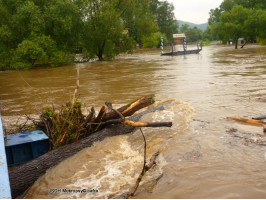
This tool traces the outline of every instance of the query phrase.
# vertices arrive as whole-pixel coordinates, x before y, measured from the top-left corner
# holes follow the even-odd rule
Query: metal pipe
[[[1,118],[1,112],[0,115],[0,164],[0,174],[1,178],[0,185],[0,199],[9,199],[11,198],[11,194],[9,178],[7,166],[7,161],[6,156],[4,139],[2,123]]]

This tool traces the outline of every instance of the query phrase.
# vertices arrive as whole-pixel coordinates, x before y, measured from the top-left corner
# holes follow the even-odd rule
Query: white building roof
[[[183,33],[179,34],[173,34],[173,38],[176,39],[181,38],[179,39],[183,38],[186,38],[185,34]]]

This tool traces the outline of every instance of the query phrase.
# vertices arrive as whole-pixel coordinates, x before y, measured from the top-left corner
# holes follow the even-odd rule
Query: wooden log
[[[261,126],[263,127],[263,132],[266,133],[266,123],[260,120],[257,119],[265,119],[265,116],[261,116],[263,117],[259,117],[255,119],[249,119],[234,117],[227,117],[227,119],[230,119],[238,121],[247,123]]]
[[[33,160],[21,165],[13,167],[9,170],[9,174],[12,197],[15,198],[22,194],[41,176],[46,172],[46,170],[54,166],[85,148],[90,147],[93,143],[97,141],[101,141],[107,137],[125,134],[127,134],[135,130],[136,128],[128,125],[120,124],[109,126],[102,130],[94,133],[93,134],[74,143],[62,146],[43,155]],[[147,110],[133,116],[129,117],[129,120],[137,121],[144,115],[153,112],[157,110],[163,110],[165,106],[171,103],[173,101],[169,101],[161,104],[157,106],[150,108]]]
[[[144,166],[141,173],[140,174],[134,186],[130,191],[130,192],[124,195],[121,196],[126,199],[127,199],[131,196],[134,196],[144,175],[145,175],[147,171],[151,169],[156,163],[156,159],[159,155],[164,149],[164,148],[158,151],[159,152],[154,153],[150,159],[150,161],[147,165],[145,161],[144,163],[145,164]]]
[[[231,119],[237,121],[243,122],[256,125],[263,125],[264,123],[262,121],[253,119],[248,119],[236,117],[227,117],[227,119]]]
[[[97,117],[96,118],[94,122],[97,123],[101,122],[107,110],[106,106],[102,106],[99,112]]]
[[[266,119],[266,114],[265,116],[255,117],[251,119],[260,120]]]
[[[108,109],[115,111],[120,117],[120,119],[112,119],[105,122],[103,122],[99,125],[102,127],[112,124],[123,123],[121,124],[129,125],[135,127],[170,127],[172,126],[172,122],[138,122],[127,120],[125,118],[119,111],[113,108],[112,109],[112,104],[110,102],[106,102]]]
[[[261,125],[263,126],[263,131],[266,135],[266,124]]]
[[[135,127],[170,127],[172,126],[172,122],[138,122],[127,120],[126,120],[122,122],[123,124],[128,125]]]
[[[86,123],[91,123],[89,122],[94,121],[95,115],[95,111],[94,107],[91,107],[91,112],[90,110],[89,116],[88,114],[84,122],[83,127],[84,127],[88,124]]]
[[[118,109],[117,110],[121,113],[122,113],[124,117],[130,116],[134,114],[137,111],[154,103],[154,95],[147,95],[149,96],[145,96],[129,104]],[[105,115],[102,120],[103,122],[112,119],[116,119],[121,117],[113,110]]]

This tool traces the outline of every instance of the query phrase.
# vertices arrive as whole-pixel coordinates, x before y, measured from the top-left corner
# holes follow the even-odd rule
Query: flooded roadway
[[[88,108],[92,106],[99,107],[106,101],[111,101],[117,107],[144,95],[155,94],[157,100],[172,98],[177,100],[165,110],[147,116],[142,121],[173,121],[174,125],[171,129],[167,128],[143,129],[148,141],[148,157],[162,147],[167,147],[159,157],[157,166],[148,173],[136,194],[135,198],[266,198],[266,147],[233,136],[227,132],[235,127],[240,133],[251,134],[262,134],[262,127],[250,126],[227,120],[227,116],[250,117],[266,115],[266,103],[256,100],[266,96],[266,48],[254,45],[237,50],[227,46],[206,46],[200,54],[174,57],[161,57],[159,50],[141,51],[132,55],[122,56],[113,61],[99,62],[79,64],[80,68],[80,99]],[[52,169],[33,186],[26,197],[31,198],[110,198],[127,191],[134,183],[141,170],[143,147],[141,134],[137,131],[127,136],[119,136],[107,139],[96,144],[92,147],[84,150]],[[20,114],[37,114],[45,105],[53,103],[58,106],[70,99],[75,87],[76,71],[76,65],[53,68],[36,69],[29,71],[12,71],[0,72],[0,103],[3,117],[3,121],[6,126]],[[49,189],[53,188],[84,189],[98,189],[99,193],[49,193]]]

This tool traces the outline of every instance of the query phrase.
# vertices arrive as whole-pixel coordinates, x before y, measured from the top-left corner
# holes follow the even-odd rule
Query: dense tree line
[[[235,43],[235,48],[237,48],[237,42],[240,37],[244,37],[246,40],[251,41],[257,40],[262,43],[266,44],[266,5],[265,0],[224,0],[219,7],[211,10],[210,13],[210,17],[208,21],[210,27],[208,31],[212,35],[214,39],[218,39],[226,42],[231,38]]]
[[[1,69],[28,69],[40,64],[46,63],[52,66],[60,65],[72,62],[74,53],[81,51],[90,58],[98,56],[99,60],[112,58],[121,52],[126,52],[130,51],[138,44],[148,47],[158,46],[162,34],[167,39],[171,39],[173,33],[177,32],[177,24],[173,12],[174,6],[166,1],[152,0],[48,0],[0,0],[0,65]]]

